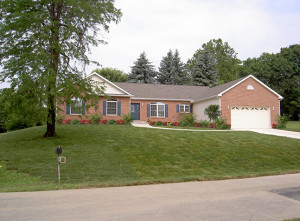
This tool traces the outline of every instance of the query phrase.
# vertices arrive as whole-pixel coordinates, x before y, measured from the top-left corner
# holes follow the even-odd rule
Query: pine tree
[[[151,83],[155,83],[155,78],[157,74],[157,73],[154,68],[154,67],[150,61],[146,58],[146,54],[147,53],[143,52],[131,68],[132,68],[131,72],[129,76],[129,82],[136,83],[144,83],[148,84]]]
[[[173,52],[170,50],[167,54],[167,56],[163,57],[160,63],[159,71],[157,79],[159,83],[164,84],[175,84],[175,76],[174,59]]]
[[[182,85],[188,82],[189,80],[187,73],[187,71],[185,69],[185,64],[182,62],[181,61],[178,50],[176,48],[173,59],[173,64],[175,75],[175,77],[174,84],[178,85]]]
[[[185,84],[185,83],[190,80],[187,78],[187,73],[185,70],[185,66],[183,62],[181,62],[178,50],[176,49],[174,55],[171,49],[168,53],[167,56],[163,57],[161,62],[160,65],[158,77],[158,82],[162,84],[171,84],[180,85]]]
[[[202,50],[196,52],[192,60],[189,61],[191,68],[191,74],[193,82],[193,85],[214,87],[213,86],[217,85],[217,78],[218,78],[215,59],[214,59],[212,54],[207,50]]]

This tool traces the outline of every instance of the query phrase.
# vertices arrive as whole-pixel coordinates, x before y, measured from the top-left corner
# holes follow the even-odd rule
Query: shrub
[[[202,120],[198,122],[200,125],[200,127],[204,128],[208,128],[210,124],[210,122],[206,120]]]
[[[155,121],[151,121],[150,120],[149,125],[152,125],[152,127],[155,123]]]
[[[97,124],[107,124],[109,122],[105,119],[103,120],[102,120]]]
[[[214,104],[210,105],[206,108],[205,109],[204,114],[205,114],[209,117],[210,121],[214,121],[221,115],[220,106],[216,104],[217,105],[212,105]]]
[[[72,119],[71,124],[77,125],[75,124],[80,124],[80,121],[75,119],[76,120],[73,120]]]
[[[209,128],[216,128],[216,124],[214,123],[210,123]]]
[[[184,114],[180,122],[180,125],[183,126],[194,126],[195,122],[195,116],[192,114]]]
[[[133,120],[133,116],[132,118],[131,114],[123,114],[122,116],[122,120],[124,123],[125,124],[130,124]]]
[[[220,129],[230,129],[231,127],[231,125],[229,124],[224,124],[220,126]]]
[[[274,124],[276,123],[272,124],[272,128],[274,129],[277,128],[278,124]]]
[[[110,119],[109,121],[108,119],[108,124],[113,125],[111,124],[116,124],[116,121],[112,119]]]
[[[70,124],[71,123],[71,119],[66,119],[62,121],[62,124]]]
[[[80,120],[80,124],[91,124],[91,121],[89,120],[83,119],[85,120]]]
[[[160,121],[156,121],[154,125],[157,126],[162,126],[163,124],[164,123]]]
[[[173,126],[179,126],[181,125],[177,122],[173,122],[172,125]]]
[[[222,130],[222,127],[227,127],[223,125],[226,125],[226,119],[222,117],[220,117],[216,119],[215,122],[216,128],[221,128]]]
[[[100,115],[98,114],[91,114],[89,118],[90,122],[93,124],[99,124],[100,120],[101,122],[102,117],[101,113]]]
[[[288,122],[288,117],[285,115],[281,116],[279,114],[276,120],[278,123],[279,124],[275,127],[281,129],[282,128],[286,128],[287,120]]]
[[[56,123],[61,124],[62,124],[62,123],[64,119],[62,115],[57,115],[56,118]]]
[[[116,120],[116,124],[120,125],[124,125],[126,123],[122,120]]]

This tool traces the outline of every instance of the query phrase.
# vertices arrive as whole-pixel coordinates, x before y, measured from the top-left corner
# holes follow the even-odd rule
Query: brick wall
[[[152,100],[137,100],[133,99],[135,100],[131,100],[131,103],[139,103],[140,105],[140,120],[142,121],[146,121],[149,119],[153,121],[160,121],[165,122],[169,121],[174,122],[179,122],[181,119],[183,114],[177,113],[176,110],[176,105],[181,103],[185,103],[189,104],[191,103],[187,101],[182,102],[178,101],[170,101]],[[147,117],[147,104],[149,104],[153,102],[160,102],[166,104],[168,104],[168,117],[166,118],[151,117]]]
[[[252,78],[249,78],[242,83],[223,94],[221,98],[221,104],[222,116],[226,117],[227,123],[231,123],[231,106],[251,106],[266,107],[270,108],[271,116],[271,124],[278,123],[275,121],[280,111],[280,102],[277,95],[276,95]],[[247,85],[252,85],[254,88],[254,90],[247,90]],[[274,111],[273,109],[274,106]]]
[[[99,101],[98,102],[98,109],[93,108],[95,107],[91,107],[87,110],[86,108],[85,115],[67,115],[66,112],[66,104],[58,106],[63,110],[59,112],[59,116],[60,115],[64,116],[64,119],[72,119],[70,120],[78,119],[76,120],[84,119],[88,119],[88,115],[89,116],[92,114],[103,114],[103,101],[108,99],[101,97]],[[107,119],[108,120],[112,119],[117,120],[121,119],[122,114],[126,114],[130,113],[130,98],[128,97],[111,97],[111,98],[121,102],[121,116],[107,116],[109,115],[103,116],[103,119]]]

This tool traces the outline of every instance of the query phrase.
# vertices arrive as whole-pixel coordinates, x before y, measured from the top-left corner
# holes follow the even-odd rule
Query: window
[[[247,90],[254,90],[254,87],[252,85],[248,85],[247,88]]]
[[[107,112],[106,110],[107,115],[117,115],[117,101],[113,100],[109,100],[111,101],[107,101]]]
[[[182,113],[190,113],[190,105],[188,104],[183,103],[179,105],[179,112]]]
[[[71,101],[70,110],[70,114],[73,115],[81,115],[83,113],[82,100],[78,98],[72,98]]]
[[[156,103],[151,103],[150,106],[150,117],[160,117],[164,118],[165,116],[165,104],[163,103],[158,102]]]

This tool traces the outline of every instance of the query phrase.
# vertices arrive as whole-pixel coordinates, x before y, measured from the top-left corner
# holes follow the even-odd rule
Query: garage
[[[270,108],[264,107],[258,107],[240,106],[242,107],[237,106],[231,108],[231,128],[234,129],[258,129],[258,128],[262,129],[271,128],[270,125]]]

